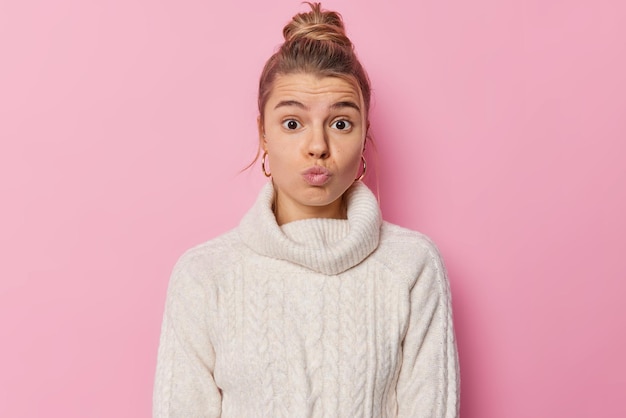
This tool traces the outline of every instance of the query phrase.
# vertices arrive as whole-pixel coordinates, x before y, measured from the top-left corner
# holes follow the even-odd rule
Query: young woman
[[[260,79],[258,127],[263,171],[270,179],[236,229],[186,252],[175,266],[168,292],[158,358],[154,397],[154,417],[456,417],[458,413],[459,379],[448,284],[440,257],[432,243],[424,235],[382,221],[376,198],[360,180],[367,167],[363,154],[368,139],[370,84],[337,13],[322,11],[319,4],[311,4],[311,12],[299,14],[284,28],[285,43],[267,62]]]

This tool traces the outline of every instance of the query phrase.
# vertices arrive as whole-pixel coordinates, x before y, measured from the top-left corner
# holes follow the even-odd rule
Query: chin
[[[307,205],[312,206],[322,207],[330,205],[343,197],[343,192],[327,190],[321,187],[310,190],[306,191],[305,194],[306,197],[303,200],[308,202]]]

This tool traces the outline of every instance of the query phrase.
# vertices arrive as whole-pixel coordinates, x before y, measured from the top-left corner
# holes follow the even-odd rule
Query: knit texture
[[[271,208],[274,190],[269,182],[236,229],[186,252],[176,264],[170,282],[162,328],[154,392],[153,417],[458,417],[459,378],[448,283],[440,257],[434,245],[423,235],[382,221],[375,196],[359,181],[346,194],[348,220],[307,219],[278,226]]]

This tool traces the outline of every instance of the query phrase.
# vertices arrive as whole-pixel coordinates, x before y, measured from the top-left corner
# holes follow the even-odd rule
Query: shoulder
[[[437,247],[431,239],[423,233],[409,229],[384,221],[381,228],[380,246],[388,251],[391,250],[409,254],[414,257],[418,254],[427,258],[441,259],[440,253]]]
[[[409,229],[384,221],[382,225],[379,246],[375,253],[376,258],[381,262],[385,264],[391,269],[404,271],[410,273],[408,276],[413,281],[418,277],[426,275],[433,277],[438,277],[445,280],[445,271],[441,255],[437,247],[429,237],[422,233]]]
[[[193,247],[184,252],[177,261],[173,269],[171,281],[173,283],[179,282],[183,285],[194,281],[196,285],[206,285],[211,278],[224,274],[230,268],[237,265],[237,261],[241,256],[242,245],[237,232],[236,228],[217,237]]]

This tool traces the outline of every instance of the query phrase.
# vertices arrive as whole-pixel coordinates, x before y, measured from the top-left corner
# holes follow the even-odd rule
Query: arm
[[[215,362],[215,353],[209,336],[208,317],[215,306],[208,290],[190,272],[183,262],[179,262],[173,272],[168,291],[159,347],[153,399],[153,417],[158,418],[183,417],[219,417],[221,413],[221,394],[213,378]]]
[[[454,334],[448,281],[439,255],[434,248],[429,248],[424,265],[410,292],[410,310],[408,327],[402,346],[402,364],[397,384],[398,410],[398,417],[458,418],[459,402],[459,377],[457,352]]]

